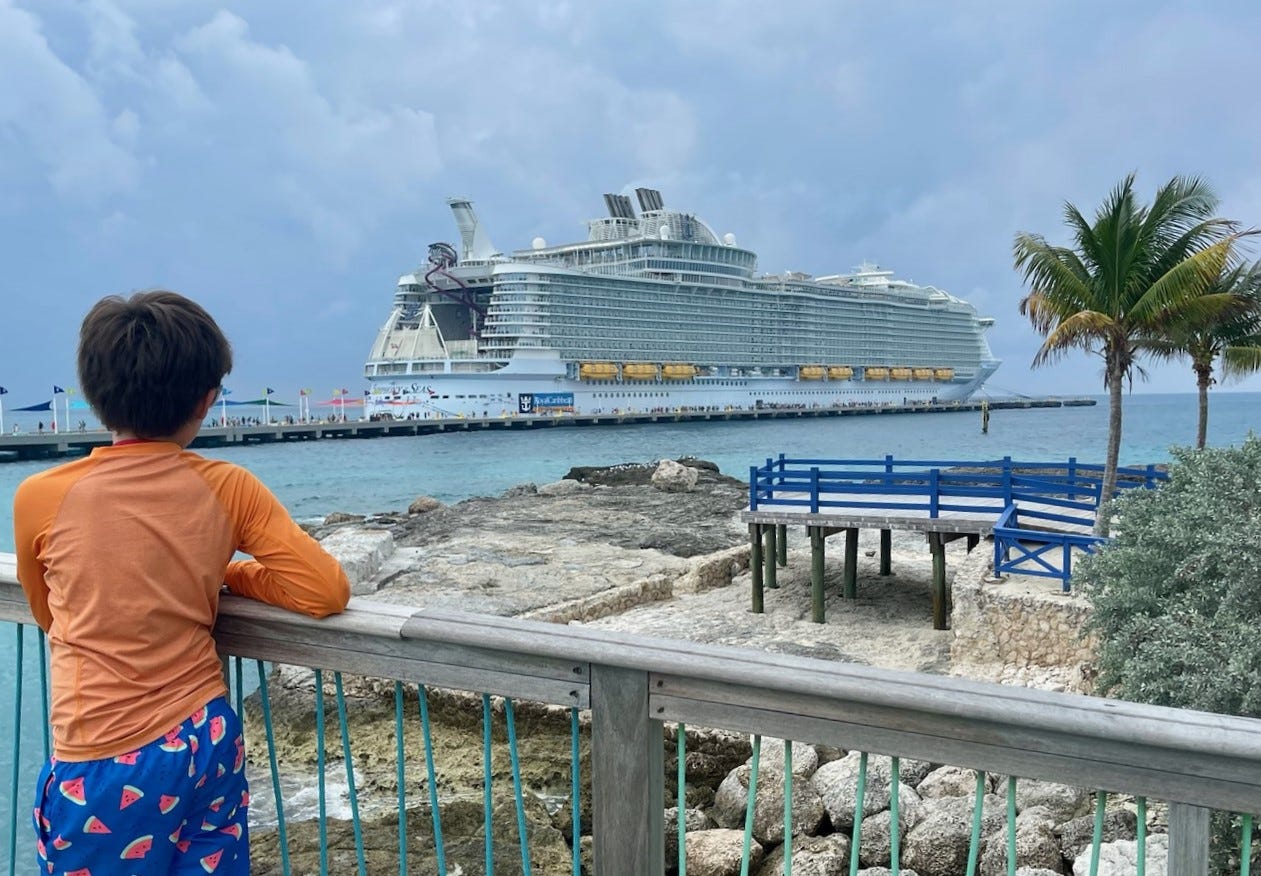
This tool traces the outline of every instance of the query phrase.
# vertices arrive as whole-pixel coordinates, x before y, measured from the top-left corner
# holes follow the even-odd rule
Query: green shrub
[[[1157,490],[1131,490],[1107,507],[1115,520],[1113,542],[1075,569],[1073,584],[1089,595],[1093,607],[1086,629],[1098,636],[1098,692],[1133,701],[1261,718],[1261,573],[1261,440],[1251,435],[1240,448],[1174,450],[1169,481]],[[1214,870],[1238,869],[1239,820],[1218,813],[1214,818]]]

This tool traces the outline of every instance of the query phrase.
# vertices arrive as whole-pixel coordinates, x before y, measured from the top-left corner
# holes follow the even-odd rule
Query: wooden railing
[[[224,596],[215,635],[224,654],[590,709],[592,822],[596,873],[642,876],[663,870],[663,742],[667,722],[760,734],[1135,795],[1170,802],[1170,874],[1206,873],[1209,809],[1261,813],[1261,721],[776,654],[498,617],[404,607],[355,599],[345,613],[319,622],[247,600]],[[0,620],[30,625],[32,619],[13,575],[12,557],[0,554]]]

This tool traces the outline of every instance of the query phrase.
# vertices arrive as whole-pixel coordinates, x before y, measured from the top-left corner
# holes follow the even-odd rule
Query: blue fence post
[[[1071,587],[1070,583],[1071,577],[1071,558],[1072,548],[1071,544],[1066,541],[1063,546],[1063,551],[1062,570],[1063,574],[1062,581],[1062,591],[1066,593],[1070,592]]]
[[[886,474],[892,474],[893,470],[893,460],[894,458],[892,454],[885,454],[885,470]]]
[[[994,549],[993,570],[995,578],[1001,578],[1003,547],[1003,536],[996,531],[994,533]]]
[[[1010,456],[1003,457],[1002,476],[1002,483],[1004,504],[1004,508],[1012,503],[1012,469]]]
[[[785,464],[786,456],[783,452],[778,455],[778,469],[781,474],[781,476],[785,469]]]
[[[1146,468],[1145,488],[1150,489],[1154,488],[1155,482],[1156,470],[1154,464],[1149,464]]]
[[[934,468],[929,471],[929,489],[930,517],[934,518],[938,517],[939,493],[939,469]]]
[[[756,466],[750,466],[749,493],[749,502],[750,510],[756,510],[758,505],[757,485],[758,477],[758,470]]]
[[[820,471],[818,467],[811,467],[811,502],[810,509],[812,514],[817,514],[819,511],[820,500],[819,493],[819,477]]]
[[[1067,474],[1069,490],[1069,498],[1073,500],[1077,498],[1076,486],[1077,474],[1077,458],[1074,456],[1068,458]]]

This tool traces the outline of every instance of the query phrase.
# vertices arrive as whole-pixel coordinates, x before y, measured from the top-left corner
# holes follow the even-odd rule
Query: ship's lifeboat
[[[930,368],[915,368],[913,371],[913,377],[918,380],[931,380],[933,377],[933,370]]]
[[[896,367],[891,369],[890,370],[890,378],[894,380],[909,380],[912,374],[911,369],[903,367]]]
[[[890,371],[884,367],[869,366],[865,370],[865,378],[869,380],[887,380]]]
[[[696,376],[698,370],[695,365],[684,363],[667,363],[662,366],[662,376],[664,379],[681,380],[690,379]]]
[[[657,365],[653,363],[624,363],[622,367],[623,377],[627,379],[655,379],[657,376]]]
[[[938,368],[934,370],[934,377],[939,380],[952,380],[954,376],[954,369],[950,368]]]
[[[614,363],[606,362],[582,362],[579,368],[579,376],[583,379],[608,379],[616,376],[617,372],[617,368]]]
[[[801,366],[799,370],[799,379],[804,380],[821,380],[824,376],[827,370],[822,366],[812,365]]]
[[[848,366],[832,366],[827,369],[829,379],[834,380],[847,380],[853,377],[854,372],[852,367]]]

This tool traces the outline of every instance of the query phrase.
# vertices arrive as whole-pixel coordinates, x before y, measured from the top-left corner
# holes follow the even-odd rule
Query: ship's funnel
[[[481,226],[471,202],[464,199],[450,198],[447,202],[451,208],[461,235],[462,248],[461,261],[484,260],[500,254]]]

